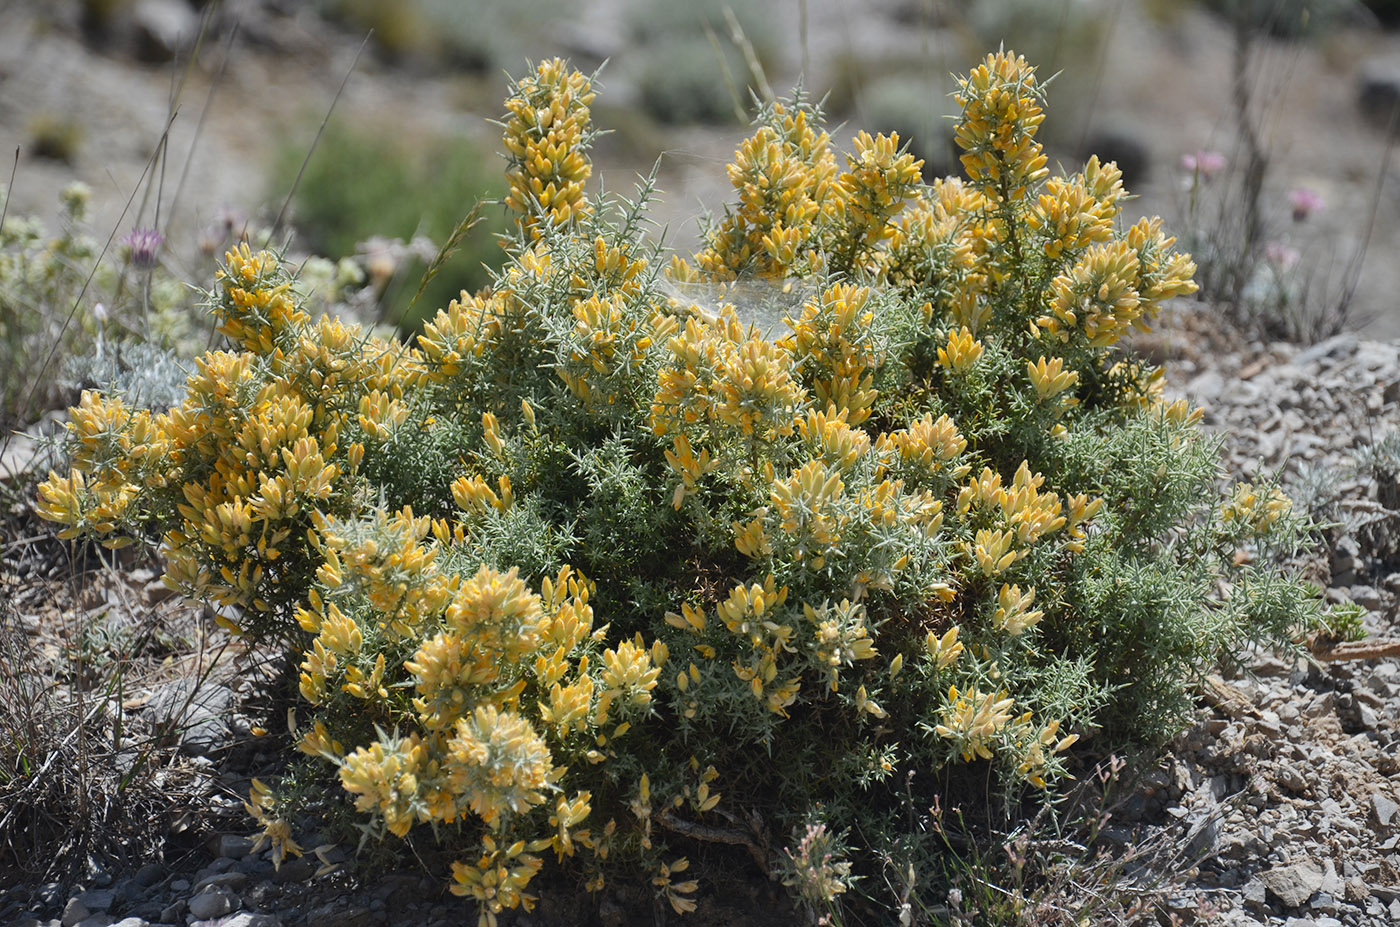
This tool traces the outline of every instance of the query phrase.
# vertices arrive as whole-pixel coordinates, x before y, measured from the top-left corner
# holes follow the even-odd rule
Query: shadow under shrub
[[[451,301],[410,347],[307,312],[277,254],[232,251],[210,303],[229,344],[199,360],[182,405],[156,416],[93,393],[72,411],[72,471],[41,486],[42,515],[115,544],[157,528],[172,588],[222,606],[232,628],[289,649],[300,666],[297,746],[306,758],[293,790],[256,783],[248,807],[280,855],[300,852],[291,824],[300,808],[353,800],[367,840],[434,836],[456,852],[451,890],[479,901],[482,921],[534,901],[528,887],[550,856],[591,892],[620,879],[684,914],[702,889],[689,860],[706,843],[739,848],[765,874],[788,868],[789,885],[813,912],[870,914],[931,905],[946,884],[933,807],[960,773],[990,774],[1005,799],[1055,786],[1080,736],[1108,744],[1161,740],[1184,721],[1190,681],[1253,642],[1285,645],[1322,618],[1322,605],[1275,565],[1309,527],[1272,486],[1215,489],[1214,448],[1197,433],[1198,410],[1160,398],[1161,371],[1119,353],[1119,338],[1192,289],[1193,266],[1154,220],[1120,224],[1121,175],[1094,158],[1075,176],[1050,178],[1039,143],[1041,89],[1031,66],[1010,53],[990,56],[960,82],[957,136],[968,181],[921,182],[920,163],[892,137],[862,135],[839,157],[815,108],[800,100],[766,105],[729,171],[737,197],[715,217],[696,256],[670,259],[641,238],[649,185],[634,203],[589,199],[592,82],[555,59],[512,85],[503,124],[516,243],[490,287]],[[739,311],[785,311],[774,338],[742,323]],[[820,834],[822,871],[808,879],[782,861],[812,855]],[[305,785],[330,775],[344,788],[340,797]]]

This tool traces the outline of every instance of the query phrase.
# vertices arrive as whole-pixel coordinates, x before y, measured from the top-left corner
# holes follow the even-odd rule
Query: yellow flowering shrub
[[[1198,411],[1160,398],[1160,371],[1123,354],[1123,336],[1150,323],[1168,298],[1191,292],[1192,266],[1154,219],[1120,226],[1121,175],[1095,158],[1071,178],[1050,178],[1039,142],[1043,89],[1024,59],[1000,52],[960,81],[958,137],[968,178],[925,181],[896,137],[861,135],[839,156],[816,108],[800,100],[767,105],[729,170],[735,199],[707,228],[699,254],[667,261],[640,237],[649,186],[635,203],[589,197],[592,81],[555,59],[513,85],[503,126],[518,236],[492,288],[451,301],[410,344],[382,340],[333,318],[311,319],[293,274],[273,252],[230,251],[209,302],[229,343],[198,360],[181,406],[156,413],[91,393],[71,412],[71,471],[42,484],[38,509],[68,536],[152,540],[166,561],[166,583],[195,599],[216,602],[235,631],[286,647],[296,668],[297,746],[383,838],[431,833],[454,849],[451,890],[478,901],[483,925],[506,909],[532,906],[531,882],[550,859],[571,868],[589,890],[629,877],[684,914],[705,882],[687,870],[697,839],[739,844],[776,873],[785,832],[856,825],[870,848],[926,867],[934,829],[917,820],[951,778],[991,763],[1007,789],[1048,788],[1066,773],[1079,734],[1152,741],[1182,723],[1190,677],[1249,640],[1286,641],[1321,611],[1273,562],[1305,528],[1279,493],[1246,485],[1219,499],[1212,446],[1197,434]],[[299,851],[289,824],[301,793],[258,785],[247,805],[279,857]],[[788,317],[773,337],[750,324],[749,294],[776,293]],[[866,863],[837,861],[831,871],[854,879]]]

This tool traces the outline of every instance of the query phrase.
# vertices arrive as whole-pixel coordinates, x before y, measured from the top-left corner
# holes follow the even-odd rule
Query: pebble
[[[241,859],[248,855],[253,845],[253,840],[249,837],[238,835],[226,834],[219,837],[216,855],[223,858]]]
[[[195,884],[194,891],[198,893],[209,887],[222,887],[231,890],[236,890],[246,883],[248,878],[247,874],[236,870],[214,874],[202,879]]]
[[[188,908],[190,915],[199,920],[206,920],[226,915],[240,906],[241,901],[235,893],[221,886],[213,886],[200,892],[189,899]]]
[[[1379,793],[1374,793],[1371,797],[1372,810],[1378,825],[1383,828],[1389,828],[1400,808],[1396,802]]]
[[[92,912],[106,912],[110,910],[115,899],[115,892],[110,890],[94,890],[81,893],[76,898],[81,906]]]
[[[152,887],[159,883],[165,876],[165,867],[155,863],[147,863],[139,868],[133,877],[136,884],[148,888]]]
[[[69,900],[63,910],[60,920],[62,927],[71,927],[90,916],[92,912],[76,897]]]

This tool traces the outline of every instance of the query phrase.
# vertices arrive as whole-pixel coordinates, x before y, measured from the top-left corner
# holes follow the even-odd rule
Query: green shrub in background
[[[640,66],[637,81],[645,111],[661,124],[718,123],[731,122],[748,107],[751,98],[749,89],[758,79],[738,43],[747,43],[762,70],[770,66],[776,54],[775,28],[762,5],[727,4],[721,0],[636,0],[629,9],[629,21]],[[738,25],[737,38],[732,26]]]
[[[60,194],[59,230],[53,235],[38,218],[9,214],[0,228],[0,370],[0,432],[36,421],[43,413],[71,399],[70,387],[80,379],[83,386],[108,385],[102,374],[122,367],[119,355],[125,346],[143,343],[158,351],[189,349],[193,302],[189,288],[169,275],[158,259],[152,267],[139,269],[130,264],[122,244],[99,262],[99,249],[85,225],[91,192],[84,184],[72,184]]]
[[[741,55],[727,43],[720,45],[714,44],[702,33],[679,38],[666,38],[645,47],[639,81],[642,106],[651,118],[662,124],[674,125],[697,124],[719,124],[736,121],[736,108],[747,104],[748,70]]]
[[[0,382],[0,427],[9,428],[29,420],[28,408],[22,405],[33,388],[36,406],[50,408],[43,402],[54,397],[35,381],[62,330],[66,313],[73,305],[86,277],[85,266],[95,254],[94,242],[81,230],[91,192],[83,185],[74,185],[63,193],[60,236],[50,238],[39,219],[8,215],[0,229],[0,364],[7,373]],[[66,346],[80,334],[63,335]],[[0,198],[7,198],[7,192],[0,188]]]
[[[1057,119],[1050,128],[1047,141],[1053,148],[1080,151],[1085,126],[1093,115],[1093,104],[1098,95],[1099,70],[1113,19],[1114,4],[1104,0],[977,0],[967,5],[962,13],[966,29],[965,60],[980,54],[981,49],[1000,42],[1020,49],[1046,73],[1054,75],[1053,95],[1057,103]]]
[[[926,75],[906,73],[885,75],[871,82],[860,92],[859,121],[872,132],[897,133],[909,146],[909,151],[924,162],[924,176],[937,177],[957,173],[955,147],[952,140],[953,124],[949,117],[956,114],[952,107],[938,107],[943,100],[942,94],[931,91]]]
[[[1356,22],[1365,21],[1356,14],[1360,5],[1344,0],[1205,0],[1204,6],[1233,23],[1236,27],[1281,38],[1299,38],[1313,35],[1346,22],[1349,18]]]
[[[370,33],[374,45],[387,57],[408,65],[435,62],[469,71],[495,76],[501,69],[519,66],[543,22],[560,20],[561,6],[556,0],[473,0],[468,4],[461,0],[316,0],[316,6],[329,20],[338,21],[362,33]]]
[[[293,197],[293,218],[309,249],[336,259],[356,253],[357,246],[376,235],[406,240],[421,234],[440,246],[479,200],[500,198],[503,187],[494,166],[496,159],[465,139],[444,140],[428,145],[412,143],[376,129],[332,121],[307,161],[308,144],[288,143],[276,158],[272,188],[279,197],[292,188],[304,160],[307,164]],[[463,289],[476,290],[488,282],[491,268],[499,266],[506,258],[495,237],[507,227],[499,211],[487,210],[487,220],[475,227],[425,290],[418,307],[443,305]],[[398,269],[391,292],[385,293],[386,306],[404,293],[413,294],[425,265],[414,263]],[[411,332],[421,323],[421,316],[399,319],[401,307],[384,317]]]
[[[687,861],[707,841],[739,846],[813,910],[894,912],[939,901],[942,840],[934,806],[960,776],[994,777],[1004,794],[1054,787],[1086,735],[1104,748],[1167,737],[1188,717],[1190,681],[1253,642],[1286,644],[1323,619],[1319,601],[1275,566],[1307,527],[1273,486],[1216,488],[1216,447],[1197,433],[1198,411],[1160,399],[1160,372],[1119,351],[1121,335],[1152,320],[1165,299],[1192,291],[1192,265],[1153,219],[1122,227],[1118,171],[1092,159],[1078,175],[1049,178],[1039,143],[1041,87],[1022,58],[991,55],[960,83],[957,135],[969,181],[920,181],[920,164],[890,137],[864,135],[840,158],[809,104],[770,104],[729,171],[737,196],[713,221],[700,254],[669,263],[640,237],[645,205],[588,198],[591,81],[555,59],[512,86],[503,128],[519,240],[492,288],[451,301],[411,346],[376,339],[329,317],[312,320],[276,254],[232,251],[211,304],[229,345],[200,359],[182,405],[156,416],[89,392],[72,414],[73,471],[41,486],[41,514],[116,545],[158,530],[171,587],[222,604],[235,631],[286,646],[300,669],[296,740],[306,765],[278,789],[256,782],[248,807],[280,854],[299,852],[292,821],[354,802],[369,838],[437,839],[454,852],[452,891],[479,900],[483,925],[504,909],[531,906],[530,884],[549,857],[595,891],[614,879],[645,885],[681,913],[702,889]],[[743,325],[735,300],[765,293],[789,314],[779,338]]]
[[[27,127],[29,138],[28,151],[36,157],[52,159],[70,165],[74,163],[82,146],[85,133],[83,125],[71,117],[50,112],[40,112],[31,119]]]
[[[761,58],[769,59],[777,52],[779,34],[772,18],[761,5],[730,4],[722,0],[631,0],[627,8],[627,23],[634,38],[641,43],[650,43],[663,39],[713,32],[723,40],[731,35],[729,16],[733,16],[746,40],[752,44]]]

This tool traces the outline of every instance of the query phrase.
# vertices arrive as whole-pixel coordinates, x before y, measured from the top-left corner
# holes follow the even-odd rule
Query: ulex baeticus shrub
[[[231,346],[201,358],[182,405],[155,416],[91,393],[73,413],[73,471],[41,487],[40,512],[78,532],[113,540],[158,531],[170,586],[222,605],[237,631],[290,648],[300,666],[300,750],[337,773],[373,833],[403,836],[425,825],[466,854],[453,867],[453,891],[479,899],[483,918],[533,900],[526,889],[550,853],[597,890],[609,874],[637,866],[678,912],[694,907],[683,851],[698,839],[737,843],[774,873],[807,850],[776,850],[781,833],[840,833],[856,858],[821,857],[832,877],[792,879],[809,908],[831,910],[882,854],[934,877],[926,808],[964,764],[993,763],[1008,789],[1055,781],[1077,736],[1149,740],[1169,734],[1187,715],[1189,680],[1252,641],[1285,643],[1319,617],[1321,607],[1274,565],[1298,544],[1302,521],[1270,486],[1218,492],[1215,447],[1197,434],[1198,411],[1160,398],[1160,372],[1121,352],[1120,336],[1151,321],[1166,298],[1192,292],[1192,266],[1154,219],[1119,227],[1119,171],[1093,159],[1073,177],[1046,179],[1040,87],[1025,60],[1002,52],[960,81],[958,137],[968,178],[921,183],[918,163],[891,137],[861,135],[842,164],[813,107],[799,100],[765,106],[729,171],[737,199],[711,224],[701,253],[666,268],[639,234],[646,206],[588,199],[591,81],[556,59],[514,85],[504,129],[520,237],[493,288],[452,301],[410,346],[375,339],[330,317],[312,320],[276,254],[231,251],[211,303]],[[280,853],[293,851],[290,796],[259,785],[249,806]],[[767,293],[790,313],[779,338],[745,325],[733,300]]]

